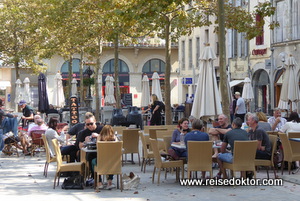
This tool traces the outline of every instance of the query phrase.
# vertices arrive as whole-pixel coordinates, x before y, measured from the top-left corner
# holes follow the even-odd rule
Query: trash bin
[[[131,106],[133,107],[129,107],[129,109],[127,117],[127,122],[132,122],[132,124],[136,124],[136,126],[142,130],[143,130],[143,126],[142,115],[138,112],[138,108],[135,106]]]
[[[126,122],[126,119],[124,115],[123,114],[122,109],[113,109],[112,124],[111,122],[112,126],[122,125],[122,123]]]

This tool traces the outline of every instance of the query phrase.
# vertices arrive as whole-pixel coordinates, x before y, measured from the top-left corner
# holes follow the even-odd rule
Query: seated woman
[[[289,121],[280,129],[280,132],[283,132],[287,134],[290,132],[300,132],[300,120],[299,116],[297,112],[292,112],[289,117]]]
[[[54,149],[52,143],[52,139],[56,139],[63,145],[59,148],[61,149],[61,154],[64,155],[70,155],[70,162],[75,162],[76,156],[76,154],[78,150],[76,146],[74,145],[65,145],[66,143],[66,136],[64,132],[65,131],[63,131],[58,134],[57,129],[58,122],[59,122],[57,118],[51,118],[48,125],[50,127],[46,130],[45,134],[47,141],[49,145],[51,157],[55,155]]]
[[[267,132],[268,131],[272,131],[271,125],[269,124],[267,119],[266,114],[260,111],[256,113],[257,117],[259,118],[258,127],[259,128]]]
[[[188,118],[181,118],[178,122],[178,128],[174,130],[172,138],[171,143],[176,143],[180,144],[180,138],[181,132],[184,136],[189,132],[190,132],[189,126],[189,122]],[[187,157],[187,153],[186,149],[177,148],[175,147],[171,147],[168,151],[169,155],[174,159],[177,160],[181,157]]]
[[[118,141],[114,134],[113,127],[109,125],[105,125],[102,129],[99,136],[98,135],[97,141]],[[108,180],[107,185],[105,189],[109,189],[108,190],[115,188],[115,186],[112,182],[113,178],[113,175],[108,175],[107,182]],[[100,175],[99,182],[97,185],[97,189],[104,189],[104,185],[103,185],[101,176]],[[94,167],[97,163],[97,158],[94,158],[92,161],[92,172],[94,172]]]

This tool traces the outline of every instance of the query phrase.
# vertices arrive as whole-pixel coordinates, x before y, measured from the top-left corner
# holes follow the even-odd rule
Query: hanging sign
[[[78,104],[78,100],[77,96],[71,96],[70,99],[70,121],[71,121],[70,123],[72,126],[78,123],[79,123],[79,119]]]

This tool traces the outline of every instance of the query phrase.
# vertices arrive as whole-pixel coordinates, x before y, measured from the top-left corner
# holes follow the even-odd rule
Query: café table
[[[80,155],[80,161],[84,163],[86,168],[85,167],[84,178],[86,178],[89,172],[89,163],[86,159],[86,154],[88,153],[97,152],[97,149],[93,149],[93,150],[88,149],[85,147],[83,148],[81,148]]]

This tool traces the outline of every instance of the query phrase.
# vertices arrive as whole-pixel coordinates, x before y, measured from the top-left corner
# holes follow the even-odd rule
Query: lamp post
[[[91,107],[91,102],[93,99],[91,95],[91,75],[95,72],[89,67],[91,66],[88,66],[84,73],[87,76],[88,80],[88,90],[87,95],[85,99],[87,107],[90,109]]]

